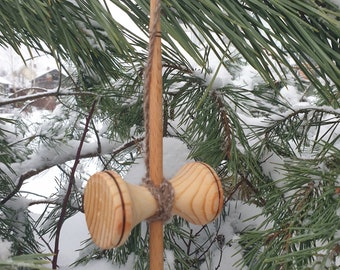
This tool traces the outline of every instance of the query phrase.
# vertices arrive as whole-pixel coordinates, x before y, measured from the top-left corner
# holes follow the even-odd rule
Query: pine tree
[[[179,139],[190,151],[190,158],[206,162],[215,168],[222,180],[226,198],[224,211],[214,223],[202,227],[192,226],[176,216],[165,227],[165,248],[174,255],[174,269],[225,269],[221,262],[227,245],[235,245],[238,249],[236,269],[335,269],[339,266],[340,192],[339,108],[340,70],[339,6],[336,1],[325,0],[321,1],[301,0],[283,1],[236,0],[194,1],[162,1],[164,136]],[[83,187],[89,176],[87,166],[95,164],[97,170],[112,169],[123,174],[140,158],[143,150],[143,73],[147,55],[147,42],[138,31],[132,31],[109,12],[108,5],[113,3],[122,9],[136,25],[141,33],[148,35],[149,1],[112,0],[101,2],[89,0],[61,1],[0,1],[0,46],[13,48],[19,55],[21,45],[30,48],[33,57],[35,52],[52,55],[62,71],[67,60],[75,67],[69,74],[69,84],[47,91],[45,95],[57,96],[59,103],[57,109],[35,122],[13,107],[10,116],[2,115],[0,130],[1,144],[0,169],[0,241],[11,242],[13,255],[34,254],[42,252],[37,240],[55,237],[47,253],[54,253],[58,246],[58,238],[64,221],[82,210]],[[147,241],[148,233],[142,225],[137,225],[125,245],[114,250],[100,251],[89,240],[84,244],[82,255],[77,264],[100,258],[106,258],[117,264],[125,264],[132,253],[135,257],[135,269],[148,269]],[[31,177],[54,167],[60,172],[56,177],[58,189],[50,197],[35,201],[26,199],[23,184]],[[0,102],[1,107],[37,99],[37,94],[18,98],[5,97]],[[33,219],[28,207],[37,203],[46,205],[45,212]],[[244,217],[238,208],[255,206],[258,211],[251,217]],[[240,221],[230,236],[226,234],[226,221]],[[254,75],[245,82],[237,80],[245,69],[252,70]],[[299,103],[287,99],[294,90]],[[212,264],[214,254],[219,254],[219,265]],[[54,256],[51,263],[56,269],[58,257]]]

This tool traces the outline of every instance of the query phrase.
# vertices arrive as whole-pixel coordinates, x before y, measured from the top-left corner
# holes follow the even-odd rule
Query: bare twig
[[[93,120],[91,120],[91,124],[93,128],[93,131],[95,135],[97,142],[98,146],[97,149],[97,153],[101,153],[102,151],[102,147],[100,139],[100,137],[96,128],[95,124]]]
[[[11,97],[16,94],[14,94],[9,97],[11,98],[4,98],[0,100],[0,106],[1,106],[18,103],[19,102],[23,102],[27,101],[32,100],[49,97],[52,96],[68,96],[85,95],[89,95],[96,96],[97,94],[93,92],[86,91],[82,92],[73,91],[65,92],[61,92],[57,89],[49,90],[42,88],[35,87],[33,88],[22,89],[19,91],[29,90],[43,91],[38,93],[16,97]]]
[[[44,237],[40,234],[39,230],[35,227],[33,227],[34,230],[37,235],[40,239],[45,245],[51,254],[53,253],[53,251],[48,241],[44,239]],[[50,258],[49,260],[51,260]]]
[[[0,201],[0,205],[3,204],[4,204],[8,201],[19,191],[23,184],[25,180],[41,172],[40,170],[32,170],[20,176],[17,182],[17,184],[14,188],[11,193],[7,195],[4,199]]]
[[[96,100],[95,100],[92,105],[91,109],[86,120],[86,121],[83,134],[79,145],[73,167],[72,168],[69,182],[68,186],[63,202],[61,210],[60,217],[57,224],[55,238],[54,254],[52,262],[52,267],[53,269],[57,269],[58,256],[59,252],[59,245],[61,229],[64,222],[65,217],[67,208],[68,201],[70,197],[72,189],[72,187],[75,181],[75,175],[77,167],[80,161],[81,155],[82,146],[83,146],[89,127],[97,102]]]
[[[223,255],[223,249],[220,249],[220,255],[219,259],[218,264],[215,268],[215,270],[218,270],[220,268]]]
[[[126,149],[127,149],[135,145],[137,145],[143,141],[144,139],[144,137],[139,137],[141,138],[133,138],[133,140],[126,143],[115,150],[111,153],[111,158],[104,164],[104,168],[107,168],[109,164],[114,158],[115,156]]]
[[[214,98],[218,108],[220,112],[220,116],[222,121],[223,127],[225,134],[225,142],[224,149],[226,154],[226,158],[229,160],[230,159],[232,142],[232,131],[231,129],[229,117],[228,118],[227,112],[224,106],[222,98],[218,95],[219,94],[215,91],[212,92],[212,97]]]
[[[57,201],[47,200],[34,200],[36,201],[32,201],[27,205],[30,206],[41,204],[59,205],[63,205]],[[81,206],[77,207],[75,207],[71,205],[67,206],[71,209],[81,212],[84,212]]]

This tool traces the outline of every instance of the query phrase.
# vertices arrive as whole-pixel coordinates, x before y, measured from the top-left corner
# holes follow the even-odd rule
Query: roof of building
[[[0,84],[7,85],[11,85],[12,83],[8,80],[5,78],[0,76]]]

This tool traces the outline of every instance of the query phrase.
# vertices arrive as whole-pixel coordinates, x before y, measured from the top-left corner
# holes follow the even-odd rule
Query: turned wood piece
[[[128,237],[133,227],[142,221],[152,216],[157,213],[158,207],[157,202],[146,187],[130,184],[124,181],[118,174],[113,171],[104,171],[95,174],[90,177],[84,192],[84,209],[86,217],[86,222],[92,238],[96,245],[103,249],[113,248],[123,244]],[[174,189],[175,197],[172,212],[173,215],[179,215],[191,223],[204,225],[212,221],[220,213],[223,203],[223,191],[219,177],[209,165],[199,162],[193,162],[185,165],[179,171],[170,181]]]

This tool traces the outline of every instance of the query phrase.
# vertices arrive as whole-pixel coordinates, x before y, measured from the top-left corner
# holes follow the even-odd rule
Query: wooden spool
[[[84,193],[84,209],[88,228],[92,238],[96,245],[103,249],[107,249],[117,247],[121,245],[125,242],[134,226],[157,213],[158,207],[156,200],[145,186],[140,186],[127,183],[118,174],[113,171],[105,171],[97,173],[90,177]],[[172,214],[181,216],[189,222],[202,225],[211,222],[220,213],[223,203],[223,191],[219,177],[209,165],[199,162],[194,162],[184,165],[176,175],[170,181],[174,189],[175,195]]]

